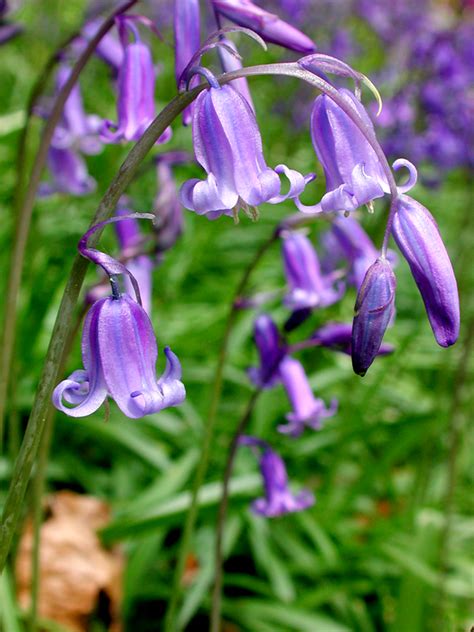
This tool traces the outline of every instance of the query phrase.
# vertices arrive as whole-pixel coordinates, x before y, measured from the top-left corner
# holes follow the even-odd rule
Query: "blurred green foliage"
[[[317,505],[304,513],[267,521],[250,515],[248,502],[262,491],[253,455],[239,452],[231,490],[230,514],[226,531],[224,618],[246,632],[376,632],[462,631],[469,628],[469,601],[473,596],[473,441],[468,425],[472,405],[467,387],[472,378],[473,302],[473,245],[472,194],[466,173],[451,173],[439,190],[416,188],[415,196],[435,214],[457,272],[462,302],[462,327],[460,343],[447,351],[436,346],[409,268],[401,259],[398,267],[397,320],[387,337],[397,348],[392,356],[377,360],[363,381],[352,373],[348,357],[317,349],[300,354],[318,397],[339,399],[339,413],[318,433],[309,432],[293,442],[275,432],[289,407],[279,388],[262,394],[251,423],[251,432],[268,439],[284,455],[292,482],[315,490]],[[158,629],[169,593],[170,578],[206,418],[210,388],[228,304],[243,269],[280,218],[293,211],[291,204],[262,208],[260,221],[254,224],[244,218],[236,227],[227,217],[213,223],[187,212],[185,234],[154,273],[153,320],[160,348],[169,343],[182,361],[188,396],[185,405],[137,421],[123,418],[113,404],[109,421],[105,423],[103,410],[88,418],[74,420],[58,414],[48,471],[48,490],[68,488],[105,498],[113,506],[114,518],[103,533],[104,543],[120,542],[128,556],[123,603],[126,628],[144,632]],[[79,236],[84,232],[100,197],[126,154],[127,147],[107,146],[102,154],[88,159],[89,169],[98,182],[97,192],[83,199],[57,196],[37,202],[22,287],[14,385],[15,410],[10,410],[9,451],[0,461],[1,494],[5,495],[14,454],[31,405],[54,318]],[[0,136],[0,256],[3,270],[7,270],[13,223],[11,207],[16,145],[29,91],[42,64],[58,42],[81,23],[82,2],[27,2],[17,16],[27,26],[25,34],[2,48]],[[192,545],[199,572],[188,582],[179,620],[190,630],[205,630],[213,575],[213,539],[220,480],[230,437],[251,393],[244,369],[256,360],[251,337],[254,312],[242,312],[233,335],[210,471],[202,495],[198,525]],[[265,77],[251,80],[268,163],[284,162],[304,172],[317,169],[306,126],[296,126],[290,118],[312,93],[292,80]],[[88,111],[114,117],[113,91],[107,70],[94,59],[80,80]],[[251,281],[252,291],[281,289],[284,281],[277,245],[269,251]],[[156,41],[154,47],[160,66],[156,100],[163,105],[175,92],[170,48]],[[136,211],[148,211],[155,195],[155,171],[147,164],[129,190]],[[0,582],[1,624],[6,632],[15,632],[23,626],[16,615],[11,576],[5,575]],[[350,320],[355,296],[351,293],[338,305],[314,314],[306,332],[330,319]],[[375,215],[363,217],[366,230],[380,244],[387,209],[377,201]],[[266,54],[241,41],[247,64],[278,59],[281,52],[274,47]],[[368,73],[381,64],[381,47],[370,46],[361,60],[360,69]],[[170,147],[191,149],[190,131],[176,122]],[[68,370],[80,367],[79,336],[68,364]],[[281,324],[287,312],[277,302],[267,307]],[[198,173],[197,167],[180,168],[177,181]],[[321,193],[323,178],[306,193],[309,200]],[[29,159],[33,157],[40,125],[34,124]],[[112,253],[115,248],[111,229],[101,241]],[[0,296],[5,294],[6,276],[0,277]],[[312,229],[316,241],[325,223]],[[91,269],[88,279],[93,284],[96,273]]]

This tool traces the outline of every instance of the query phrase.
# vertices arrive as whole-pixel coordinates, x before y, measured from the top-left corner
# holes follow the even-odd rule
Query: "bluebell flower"
[[[175,73],[177,85],[179,87],[181,76],[183,72],[193,56],[200,49],[200,15],[199,0],[175,0],[174,5],[174,29],[175,51]],[[183,113],[183,123],[188,126],[191,121],[193,105],[186,107]]]
[[[275,385],[279,380],[279,365],[285,354],[285,348],[282,344],[277,327],[271,317],[266,314],[261,314],[256,319],[254,325],[254,338],[260,359],[260,363],[258,367],[252,367],[248,370],[248,374],[253,384],[258,387],[263,388],[269,388]]]
[[[155,102],[154,98],[155,78],[155,71],[151,54],[149,47],[140,38],[138,30],[129,17],[122,16],[116,19],[119,27],[120,38],[124,53],[123,61],[118,74],[118,98],[117,102],[118,122],[105,121],[102,127],[101,134],[104,141],[113,143],[123,141],[137,141],[143,134],[155,117]],[[171,128],[167,128],[156,142],[161,143],[167,142],[171,136]],[[128,38],[130,32],[134,40],[129,43]]]
[[[323,274],[321,268],[317,254],[310,240],[302,232],[292,231],[282,232],[282,250],[284,269],[289,290],[285,297],[284,302],[286,306],[294,310],[301,310],[307,308],[321,308],[329,306],[342,298],[345,289],[343,283],[334,285],[335,278],[334,274]]]
[[[332,350],[339,351],[348,355],[352,354],[352,323],[347,323],[329,322],[316,330],[311,336],[310,339],[315,345],[325,347]],[[376,355],[386,355],[392,353],[394,348],[391,344],[382,343]]]
[[[244,435],[240,437],[239,444],[248,446],[258,453],[259,465],[263,480],[265,496],[254,501],[251,506],[254,513],[268,517],[275,517],[294,512],[301,511],[313,505],[315,501],[314,495],[308,490],[304,489],[296,494],[292,493],[288,485],[288,477],[284,461],[267,443],[254,437]]]
[[[295,200],[300,211],[307,213],[334,212],[338,211],[351,212],[365,204],[369,204],[375,199],[381,197],[390,190],[383,168],[374,150],[362,133],[345,112],[328,95],[320,95],[315,100],[311,117],[311,135],[314,149],[324,171],[326,179],[326,192],[319,203],[309,206],[302,204],[299,200]],[[338,90],[341,96],[360,118],[366,129],[374,133],[372,122],[363,106],[353,93],[345,89]],[[410,177],[407,183],[399,188],[401,192],[407,191],[416,183],[416,169],[411,163],[400,158],[394,165],[394,169],[404,166],[409,169]]]
[[[51,195],[55,193],[63,193],[80,196],[89,194],[95,190],[96,186],[96,181],[89,175],[86,164],[80,153],[73,149],[67,148],[58,148],[51,146],[48,152],[47,163],[51,177],[51,181],[41,183],[38,192],[40,196],[44,196]]]
[[[323,400],[314,396],[303,366],[300,362],[289,356],[285,356],[279,366],[279,374],[293,410],[286,417],[289,423],[278,426],[279,431],[294,437],[298,436],[308,427],[317,430],[321,428],[323,419],[334,416],[337,411],[337,401],[333,400],[328,408],[324,404]]]
[[[220,87],[216,80],[206,71],[206,75],[212,85],[197,97],[193,111],[193,140],[196,159],[209,175],[206,180],[191,179],[182,186],[180,193],[181,202],[184,206],[200,215],[205,214],[212,220],[224,214],[236,217],[239,209],[243,208],[249,215],[256,215],[255,207],[266,202],[274,204],[299,195],[307,184],[303,175],[282,165],[278,165],[274,170],[268,167],[264,159],[260,132],[252,109],[242,96],[230,84]],[[281,194],[280,173],[284,173],[290,181],[289,191],[285,194]]]

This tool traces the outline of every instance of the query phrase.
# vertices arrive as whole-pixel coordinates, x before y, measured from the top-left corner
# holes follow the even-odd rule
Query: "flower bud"
[[[447,347],[455,343],[459,334],[460,320],[459,299],[457,285],[450,259],[443,242],[435,220],[427,209],[409,196],[402,195],[399,199],[392,227],[392,232],[398,246],[409,265],[424,302],[428,317],[436,340],[440,346]]]
[[[385,331],[392,318],[394,311],[394,303],[396,284],[396,278],[388,261],[384,258],[379,258],[368,269],[357,296],[352,332],[352,362],[355,373],[364,376],[379,351]]]

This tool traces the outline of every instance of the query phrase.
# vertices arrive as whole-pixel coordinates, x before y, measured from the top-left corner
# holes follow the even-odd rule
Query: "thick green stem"
[[[27,190],[19,212],[13,248],[10,261],[9,277],[5,307],[5,315],[1,348],[0,367],[0,449],[3,441],[3,425],[11,366],[15,341],[17,305],[24,261],[25,251],[30,227],[32,214],[40,181],[47,159],[48,152],[55,129],[61,117],[66,102],[83,69],[92,55],[103,36],[112,28],[116,16],[126,11],[139,0],[128,0],[113,12],[104,22],[76,63],[67,81],[58,94],[44,128],[36,157],[33,166]]]

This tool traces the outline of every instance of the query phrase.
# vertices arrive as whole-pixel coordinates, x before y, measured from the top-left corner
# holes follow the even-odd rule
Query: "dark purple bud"
[[[321,427],[323,419],[333,416],[337,410],[337,401],[334,399],[328,409],[321,398],[315,398],[302,364],[289,356],[285,356],[279,367],[280,377],[293,410],[286,416],[288,421],[287,425],[279,425],[278,430],[283,433],[288,434],[294,437],[299,436],[304,430],[306,426],[318,431]]]
[[[275,15],[254,4],[249,0],[212,0],[215,10],[224,17],[241,26],[249,28],[259,34],[263,39],[267,41],[301,53],[309,53],[315,51],[316,47],[314,43],[303,33]]]
[[[265,497],[258,499],[252,503],[252,509],[254,513],[268,517],[276,517],[288,513],[301,511],[313,505],[315,501],[314,495],[308,490],[303,490],[294,495],[289,488],[286,468],[283,460],[265,441],[249,436],[242,436],[239,440],[240,445],[247,445],[260,453],[259,460],[259,466],[261,471],[265,493]]]
[[[262,314],[257,317],[254,326],[254,338],[260,359],[260,367],[252,367],[247,371],[250,379],[254,385],[260,388],[269,388],[275,385],[279,380],[279,376],[278,371],[280,362],[284,356],[285,350],[281,343],[278,329],[271,317],[266,314]]]
[[[409,196],[403,195],[398,200],[397,209],[393,220],[392,232],[397,244],[408,263],[423,300],[434,335],[439,345],[447,347],[455,343],[459,335],[460,319],[459,299],[457,285],[452,265],[435,220],[427,209]]]
[[[264,160],[261,136],[254,113],[243,97],[232,86],[226,85],[221,87],[207,70],[206,75],[212,86],[197,97],[193,110],[193,140],[196,159],[208,174],[207,180],[192,179],[184,183],[180,191],[182,205],[200,215],[206,214],[212,220],[224,214],[236,217],[239,209],[243,208],[246,213],[256,217],[255,207],[265,202],[275,204],[298,195],[303,191],[306,184],[305,177],[296,171],[289,169],[284,165],[279,165],[274,169],[269,168]],[[280,173],[284,173],[291,183],[287,194],[280,194]]]
[[[285,275],[288,283],[289,291],[284,300],[286,306],[295,310],[301,310],[307,308],[320,308],[329,306],[341,298],[344,292],[344,287],[342,283],[335,288],[333,275],[322,275],[320,265],[317,254],[310,240],[302,232],[289,231],[282,234],[282,251]]]
[[[379,351],[385,331],[393,317],[396,282],[396,278],[388,261],[383,258],[379,258],[369,268],[357,296],[352,332],[352,362],[355,373],[364,376]]]
[[[199,0],[176,0],[174,4],[174,27],[175,49],[175,74],[178,87],[183,72],[193,56],[197,52],[200,47],[200,15]],[[190,106],[183,111],[183,121],[185,125],[190,125],[192,116],[192,106]]]
[[[55,388],[52,397],[55,407],[70,416],[79,417],[90,415],[97,410],[108,396],[114,399],[122,412],[130,418],[139,418],[182,403],[185,397],[185,388],[181,381],[181,368],[178,358],[169,348],[165,348],[166,368],[160,379],[156,379],[155,368],[158,352],[152,325],[144,309],[126,294],[119,297],[110,297],[97,301],[91,308],[85,320],[82,339],[82,353],[84,369],[75,371]]]
[[[316,345],[321,346],[350,355],[352,351],[352,324],[348,323],[343,323],[329,322],[317,330],[312,334],[311,339]],[[386,355],[392,353],[394,349],[392,345],[382,343],[377,354],[378,355]]]

